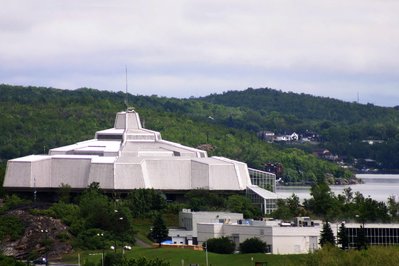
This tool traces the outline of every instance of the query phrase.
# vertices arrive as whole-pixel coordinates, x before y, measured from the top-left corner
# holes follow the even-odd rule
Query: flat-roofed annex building
[[[68,184],[74,190],[84,189],[94,182],[98,182],[101,188],[107,191],[126,191],[139,188],[151,188],[164,191],[186,191],[194,189],[203,189],[221,191],[242,191],[253,188],[249,169],[245,163],[221,157],[209,157],[205,151],[189,147],[162,139],[159,132],[142,128],[138,113],[133,110],[117,113],[113,128],[97,131],[93,139],[62,147],[51,149],[47,155],[31,155],[14,159],[8,161],[3,187],[10,190],[29,191],[33,189],[49,190],[58,188],[63,184]],[[256,184],[265,184],[264,187],[274,192],[275,186],[275,175],[256,170]],[[258,180],[260,175],[265,180]]]

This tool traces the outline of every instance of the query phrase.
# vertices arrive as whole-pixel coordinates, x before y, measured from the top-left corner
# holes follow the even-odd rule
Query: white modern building
[[[62,147],[51,149],[47,155],[31,155],[14,159],[8,161],[3,187],[9,190],[26,191],[54,190],[66,184],[75,190],[84,189],[94,182],[99,183],[100,187],[106,191],[127,191],[139,188],[151,188],[168,192],[186,191],[194,189],[205,189],[215,191],[252,191],[255,187],[257,192],[269,190],[271,194],[262,193],[271,196],[271,200],[275,202],[275,175],[254,169],[249,169],[245,163],[221,157],[208,157],[207,152],[162,139],[160,133],[142,127],[138,113],[133,110],[117,113],[113,128],[96,132],[94,139],[89,140]],[[261,208],[266,214],[272,210],[270,204]],[[251,180],[251,173],[253,175],[254,185]]]
[[[203,211],[195,212],[188,209],[183,209],[179,214],[179,228],[169,228],[169,236],[172,240],[172,244],[181,244],[194,245],[198,244],[197,237],[197,223],[236,223],[244,218],[242,213],[220,212],[207,212]]]
[[[274,254],[305,254],[313,251],[319,248],[320,233],[322,228],[319,224],[313,224],[313,226],[295,226],[277,221],[265,221],[243,220],[236,223],[198,223],[197,227],[198,243],[201,244],[212,238],[229,237],[235,243],[238,250],[239,244],[250,238],[256,237],[267,244],[268,252]]]

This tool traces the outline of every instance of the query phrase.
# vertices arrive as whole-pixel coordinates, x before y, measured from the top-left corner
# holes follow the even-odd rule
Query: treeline
[[[164,139],[195,147],[205,144],[209,144],[209,155],[217,155],[246,162],[252,168],[263,169],[266,162],[278,162],[284,164],[285,174],[292,181],[311,180],[309,181],[324,180],[329,175],[348,178],[352,173],[334,164],[317,159],[312,155],[295,148],[287,149],[274,146],[258,140],[255,134],[243,128],[226,126],[225,119],[239,117],[246,113],[240,108],[235,108],[212,104],[193,99],[183,100],[153,96],[129,96],[128,102],[137,109],[146,128],[152,129],[161,132]],[[0,160],[5,161],[9,159],[30,154],[38,154],[47,153],[49,149],[93,138],[95,131],[112,127],[116,112],[126,109],[124,104],[125,94],[121,92],[117,93],[84,88],[72,91],[44,88],[40,88],[0,85],[0,143]]]
[[[286,220],[290,220],[295,217],[302,216],[308,216],[321,219],[324,221],[334,222],[349,221],[355,221],[361,223],[386,223],[399,221],[399,203],[394,196],[387,197],[387,202],[379,201],[373,199],[369,197],[365,197],[359,192],[354,193],[350,187],[346,188],[343,193],[337,195],[333,193],[326,183],[320,183],[312,186],[310,199],[305,199],[302,204],[298,197],[294,194],[290,197],[286,199],[278,199],[278,209],[270,215],[275,218]]]
[[[177,226],[177,213],[185,208],[195,211],[227,211],[243,213],[246,218],[256,218],[262,215],[249,199],[243,195],[224,195],[212,193],[206,190],[196,190],[188,192],[184,195],[184,199],[178,202],[167,202],[165,195],[158,191],[151,189],[136,189],[131,191],[126,195],[121,195],[117,193],[107,194],[100,188],[98,183],[93,183],[79,195],[72,193],[69,185],[62,185],[57,192],[58,201],[52,204],[42,205],[39,200],[42,195],[38,195],[38,201],[32,201],[14,195],[7,195],[4,199],[3,204],[0,208],[0,246],[4,246],[4,242],[15,241],[25,236],[28,224],[15,210],[28,209],[31,214],[38,215],[60,219],[66,226],[66,231],[59,234],[49,233],[47,244],[41,243],[27,247],[24,253],[25,258],[33,259],[42,254],[44,250],[49,253],[53,252],[56,244],[55,237],[71,244],[73,248],[95,250],[106,249],[111,246],[122,248],[121,247],[134,244],[138,231],[136,227],[137,221],[153,223],[152,231],[148,228],[140,230],[141,238],[148,237],[155,242],[163,241],[164,237],[160,239],[154,234],[157,222],[164,224],[164,217],[173,217],[169,221],[168,226]]]
[[[394,169],[399,169],[399,155],[395,152],[399,147],[399,113],[398,108],[379,107],[372,104],[365,104],[351,103],[329,98],[311,96],[306,94],[288,93],[267,88],[255,89],[250,88],[244,91],[231,91],[220,94],[213,94],[199,99],[208,103],[222,105],[241,110],[241,114],[236,113],[224,118],[226,125],[255,131],[268,130],[278,133],[290,133],[295,132],[299,133],[309,131],[316,132],[321,136],[322,142],[321,146],[329,149],[334,153],[343,156],[350,164],[355,159],[372,159],[382,164],[377,168]],[[378,140],[383,142],[377,142],[371,145],[363,140]]]

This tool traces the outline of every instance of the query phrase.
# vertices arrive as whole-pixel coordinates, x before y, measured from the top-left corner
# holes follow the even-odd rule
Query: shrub
[[[204,250],[206,247],[208,251],[211,252],[222,254],[231,254],[233,253],[235,249],[235,245],[233,241],[226,237],[223,237],[219,238],[214,238],[208,239],[208,241],[203,244]]]
[[[243,243],[240,244],[240,252],[243,253],[265,253],[267,250],[267,244],[259,239],[255,237],[245,240]]]
[[[2,255],[1,253],[0,255],[0,266],[24,266],[25,264],[16,260],[16,259]]]
[[[2,216],[0,219],[0,240],[2,240],[6,238],[8,238],[11,240],[15,240],[21,237],[25,231],[25,227],[21,220],[16,217],[12,216]]]

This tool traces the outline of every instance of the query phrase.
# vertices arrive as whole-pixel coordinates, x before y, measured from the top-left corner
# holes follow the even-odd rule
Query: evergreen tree
[[[341,245],[341,249],[344,250],[348,249],[349,247],[349,240],[348,235],[347,228],[346,228],[344,223],[342,223],[339,229],[339,231],[337,237],[337,243]]]
[[[322,247],[327,244],[335,245],[335,237],[331,228],[330,224],[326,221],[323,226],[323,228],[321,232],[321,235],[320,242],[319,242]]]
[[[168,238],[168,230],[161,215],[159,215],[161,214],[157,215],[154,221],[151,233],[150,234],[151,238],[159,244],[160,247],[162,245],[160,244]]]
[[[356,248],[359,250],[363,249],[367,249],[367,240],[366,231],[364,227],[365,226],[360,226],[360,228],[357,232],[357,236],[355,240]]]

